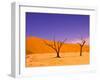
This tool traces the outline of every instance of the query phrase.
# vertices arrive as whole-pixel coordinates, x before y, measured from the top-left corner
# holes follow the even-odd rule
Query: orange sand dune
[[[31,36],[32,37],[27,37],[26,40],[26,54],[30,54],[33,53],[31,54],[36,53],[54,53],[55,51],[51,48],[47,46],[44,42],[45,41],[50,44],[53,44],[53,41],[47,40],[44,39]],[[66,43],[66,45],[65,43],[61,49],[61,52],[65,53],[68,52],[79,52],[80,48],[81,47],[77,44],[72,44]],[[89,52],[89,46],[87,45],[86,44],[83,48],[84,53],[85,52]]]
[[[35,37],[27,37],[26,40],[26,55],[27,53],[26,58],[26,67],[32,67],[39,66],[37,67],[42,66],[56,66],[71,65],[78,65],[89,64],[90,60],[89,62],[89,46],[85,45],[83,48],[83,52],[81,57],[80,55],[80,51],[79,53],[80,49],[80,46],[77,44],[67,44],[69,43],[64,44],[60,52],[60,54],[61,58],[56,58],[56,52],[52,49],[46,45],[45,46],[44,39],[39,38]],[[54,41],[45,40],[47,43],[52,44],[53,42]]]

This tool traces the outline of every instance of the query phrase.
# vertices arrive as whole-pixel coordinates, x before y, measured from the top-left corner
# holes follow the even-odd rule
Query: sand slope
[[[60,54],[61,58],[56,58],[56,54],[54,50],[46,45],[45,46],[44,39],[31,36],[32,37],[27,37],[26,40],[26,67],[30,67],[41,66],[56,66],[71,65],[78,65],[89,64],[89,46],[87,45],[86,44],[83,48],[83,56],[80,56],[79,50],[80,52],[80,46],[77,44],[70,44],[68,43],[64,44],[61,50]],[[47,43],[52,44],[53,42],[54,41],[45,40]]]
[[[52,48],[48,47],[44,42],[44,39],[31,36],[32,37],[27,37],[26,40],[26,54],[37,53],[51,53],[55,52]],[[66,45],[65,43],[61,49],[61,52],[65,53],[64,52],[66,53],[67,52],[79,52],[80,48],[81,47],[77,44],[72,44],[66,43]],[[86,44],[83,48],[84,53],[85,52],[89,52],[89,46],[87,45]],[[53,41],[45,40],[47,43],[52,44],[53,44]]]

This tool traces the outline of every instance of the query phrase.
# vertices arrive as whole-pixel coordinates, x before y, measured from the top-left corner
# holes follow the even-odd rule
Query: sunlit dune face
[[[83,48],[83,56],[80,57],[80,46],[77,44],[68,43],[70,44],[66,43],[65,43],[61,49],[60,54],[61,58],[59,59],[54,56],[56,56],[56,52],[51,48],[45,45],[43,41],[44,40],[51,44],[53,44],[53,41],[51,41],[35,37],[30,36],[32,37],[27,37],[26,42],[26,67],[30,67],[41,66],[55,66],[70,65],[78,65],[85,64],[89,64],[89,46],[87,45],[86,44]]]

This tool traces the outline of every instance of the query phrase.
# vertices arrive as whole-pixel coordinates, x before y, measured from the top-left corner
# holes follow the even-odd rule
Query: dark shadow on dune
[[[29,55],[29,54],[33,54],[34,52],[27,50],[26,49],[26,54]]]

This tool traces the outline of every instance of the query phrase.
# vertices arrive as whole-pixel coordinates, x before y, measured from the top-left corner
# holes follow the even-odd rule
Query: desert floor
[[[35,53],[27,55],[26,56],[26,67],[32,67],[47,66],[59,66],[68,65],[66,66],[71,65],[78,65],[83,64],[81,65],[88,64],[89,64],[89,52],[83,52],[83,55],[81,56],[79,56],[79,52],[73,53],[74,52],[71,52],[67,53],[60,53],[61,58],[56,58],[56,53],[42,53],[44,54],[39,53],[33,54]]]

